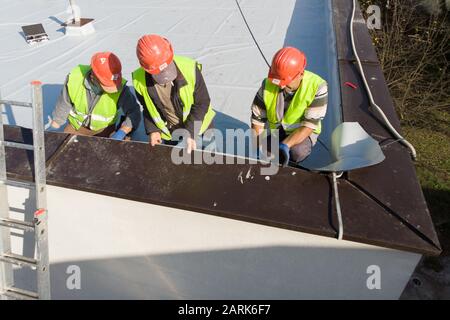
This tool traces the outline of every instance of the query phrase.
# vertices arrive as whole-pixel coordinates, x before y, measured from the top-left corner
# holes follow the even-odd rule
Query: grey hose
[[[356,9],[356,0],[353,0],[353,10],[350,25],[350,30],[352,47],[364,84],[366,90],[370,101],[371,106],[374,107],[382,118],[385,124],[388,128],[392,135],[394,135],[398,140],[400,142],[410,149],[412,157],[415,161],[417,156],[416,151],[412,144],[408,142],[405,138],[398,133],[398,132],[392,125],[380,107],[375,102],[369,86],[362,65],[360,58],[357,52],[355,44],[354,37],[353,27]]]
[[[333,188],[334,195],[336,208],[337,215],[339,228],[338,233],[338,240],[342,240],[343,238],[343,232],[344,232],[342,216],[340,202],[338,190],[337,180],[337,176],[336,172],[332,172]]]

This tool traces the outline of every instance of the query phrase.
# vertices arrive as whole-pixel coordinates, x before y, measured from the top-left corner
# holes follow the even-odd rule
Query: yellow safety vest
[[[178,56],[174,56],[174,61],[181,72],[187,83],[187,84],[180,88],[179,92],[181,100],[183,104],[183,123],[187,120],[194,102],[194,95],[196,80],[196,66],[201,67],[196,61],[187,57]],[[146,73],[143,68],[139,68],[132,73],[133,83],[136,92],[144,97],[145,103],[151,117],[158,128],[162,131],[161,136],[164,140],[171,140],[172,138],[171,134],[167,127],[167,123],[163,121],[157,109],[148,92],[145,75]],[[201,127],[199,134],[204,133],[210,125],[215,115],[215,113],[211,106],[209,106]]]
[[[315,96],[320,85],[326,81],[321,77],[311,72],[305,70],[301,85],[297,90],[291,102],[282,119],[278,119],[277,112],[277,107],[278,95],[280,92],[280,88],[272,83],[269,79],[265,79],[265,86],[263,94],[269,124],[271,129],[276,129],[282,126],[286,133],[290,134],[298,128],[300,127],[300,123],[307,107],[313,103]],[[321,124],[319,121],[319,127],[313,132],[320,135],[321,129]]]
[[[87,65],[79,65],[70,72],[67,85],[69,96],[74,106],[74,108],[70,112],[68,119],[72,126],[77,130],[80,128],[85,120],[89,115],[87,95],[86,89],[84,83],[87,74],[91,69],[91,67]],[[103,129],[115,123],[118,117],[117,104],[122,91],[125,86],[127,81],[123,78],[122,83],[122,89],[116,93],[103,93],[99,100],[93,109],[91,115],[89,129],[96,131]]]

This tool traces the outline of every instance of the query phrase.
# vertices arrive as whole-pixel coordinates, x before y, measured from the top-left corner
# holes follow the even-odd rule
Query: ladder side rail
[[[6,167],[6,153],[4,144],[2,142],[5,140],[3,126],[3,103],[0,103],[0,181],[6,182],[7,178]],[[12,266],[6,262],[0,262],[0,294],[5,292],[14,285],[13,272]],[[0,183],[0,218],[9,219],[9,206],[7,188],[6,183]],[[0,254],[11,252],[10,228],[0,227]]]
[[[35,81],[32,84],[33,123],[34,166],[35,176],[36,204],[37,212],[36,210],[34,219],[35,225],[35,234],[37,249],[37,257],[38,265],[37,269],[38,293],[39,299],[47,300],[51,298],[50,291],[50,281],[48,247],[48,232],[47,228],[48,224],[47,218],[46,177],[45,148],[44,130],[43,109],[42,83]]]

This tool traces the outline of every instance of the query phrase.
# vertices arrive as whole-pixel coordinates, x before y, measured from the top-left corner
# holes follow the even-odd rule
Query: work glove
[[[282,143],[279,146],[279,162],[283,167],[287,167],[290,159],[290,149],[286,144]]]
[[[126,137],[127,133],[124,131],[120,129],[116,131],[110,138],[116,140],[122,140]]]

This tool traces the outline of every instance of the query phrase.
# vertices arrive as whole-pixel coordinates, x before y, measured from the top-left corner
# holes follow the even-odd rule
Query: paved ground
[[[440,257],[426,257],[421,260],[403,293],[401,299],[407,300],[424,299],[444,299],[446,300],[450,299],[450,216],[447,222],[437,225],[436,228],[440,239],[441,245],[444,250]]]

